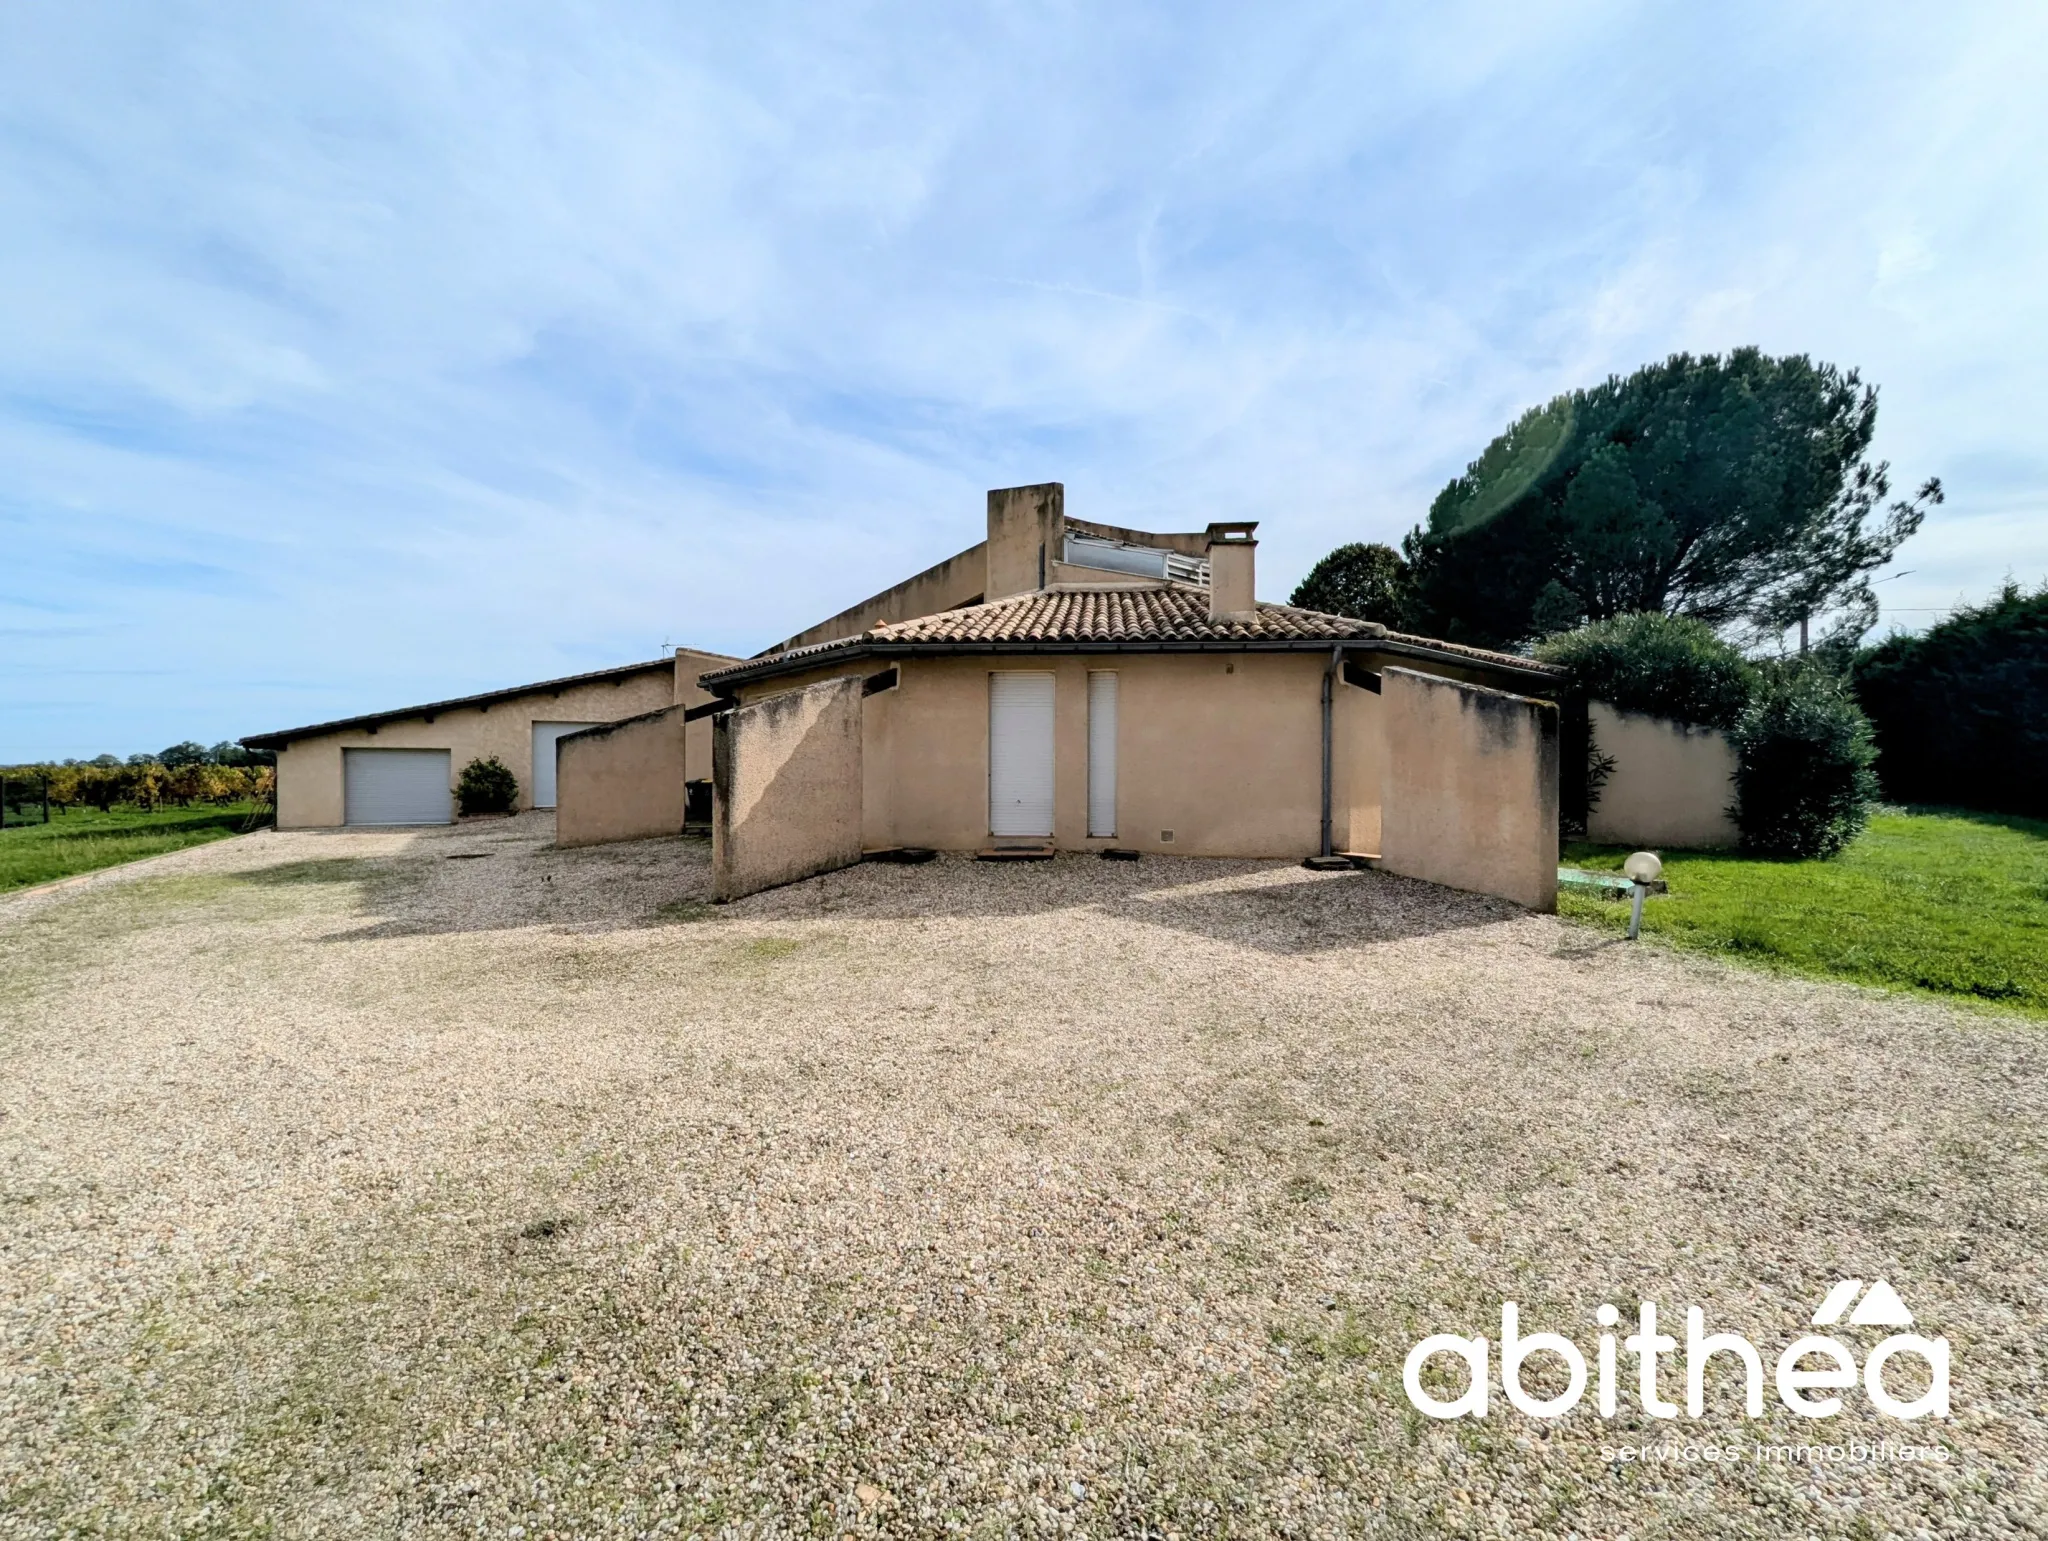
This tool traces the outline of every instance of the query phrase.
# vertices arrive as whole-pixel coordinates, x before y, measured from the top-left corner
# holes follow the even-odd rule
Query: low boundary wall
[[[678,834],[685,818],[685,708],[679,705],[563,736],[557,743],[557,846],[569,847]]]
[[[1588,816],[1588,838],[1596,842],[1654,849],[1718,849],[1735,847],[1740,832],[1727,811],[1735,799],[1736,752],[1722,731],[1620,710],[1598,701],[1589,703],[1589,723],[1597,751],[1616,762]]]
[[[1469,891],[1497,895],[1538,911],[1555,910],[1558,855],[1558,708],[1550,702],[1398,668],[1382,672],[1382,701],[1388,750],[1381,847],[1383,870]]]
[[[718,714],[713,721],[712,887],[714,900],[723,901],[859,862],[862,852],[862,678],[845,676]]]

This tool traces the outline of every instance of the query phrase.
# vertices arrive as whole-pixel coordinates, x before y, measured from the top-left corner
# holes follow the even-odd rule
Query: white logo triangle
[[[1873,1284],[1849,1318],[1851,1325],[1868,1326],[1902,1326],[1913,1324],[1913,1315],[1887,1281],[1881,1279]]]
[[[1829,1326],[1839,1321],[1860,1293],[1864,1297],[1848,1317],[1849,1324],[1861,1326],[1901,1326],[1913,1324],[1913,1315],[1889,1283],[1881,1279],[1870,1285],[1868,1292],[1864,1294],[1864,1280],[1844,1278],[1831,1289],[1812,1317],[1813,1325]]]
[[[1863,1288],[1863,1281],[1859,1279],[1843,1279],[1832,1288],[1812,1317],[1812,1324],[1820,1326],[1829,1326],[1837,1322]]]

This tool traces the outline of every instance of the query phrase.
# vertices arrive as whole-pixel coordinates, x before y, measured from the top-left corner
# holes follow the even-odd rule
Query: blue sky
[[[1398,539],[1442,485],[1524,406],[1670,353],[1754,344],[1858,366],[1883,388],[1878,447],[1904,485],[1938,473],[1951,494],[1878,591],[1903,624],[2048,570],[2048,95],[2038,85],[2048,14],[2041,5],[776,5],[100,5],[16,0],[0,26],[0,762],[206,741],[653,656],[664,641],[748,653],[978,539],[986,487],[1062,479],[1076,515],[1160,529],[1259,518],[1262,598],[1281,599],[1318,554],[1344,539]]]

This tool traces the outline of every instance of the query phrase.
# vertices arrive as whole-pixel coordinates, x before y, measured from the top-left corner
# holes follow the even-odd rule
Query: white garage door
[[[556,746],[560,737],[602,724],[594,722],[537,722],[532,727],[533,744],[531,802],[535,808],[553,808],[557,805]]]
[[[445,824],[452,822],[451,755],[447,749],[350,749],[344,749],[345,824],[375,826]]]
[[[1054,676],[1051,672],[1005,671],[990,673],[990,828],[993,835],[1049,837],[1053,831],[1054,770]]]

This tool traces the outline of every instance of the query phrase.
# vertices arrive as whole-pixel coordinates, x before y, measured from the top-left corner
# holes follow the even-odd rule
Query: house
[[[709,778],[709,723],[684,725],[686,709],[711,698],[696,682],[703,671],[737,661],[724,655],[680,648],[669,657],[454,699],[245,737],[243,745],[277,752],[277,812],[279,828],[445,824],[454,818],[453,786],[463,767],[475,759],[496,756],[519,781],[518,808],[553,808],[558,803],[557,760],[559,742],[589,729],[611,729],[627,719],[644,724],[635,741],[664,730],[673,743],[673,787],[643,787],[639,803],[605,809],[599,829],[636,828],[639,833],[673,832],[682,825],[687,780]],[[596,838],[626,838],[603,831]]]
[[[1058,483],[990,492],[985,541],[755,658],[706,671],[699,682],[713,697],[713,885],[726,898],[903,846],[1000,854],[1066,850],[1273,858],[1349,852],[1389,869],[1550,908],[1557,866],[1557,709],[1549,699],[1563,671],[1530,659],[1395,633],[1377,623],[1257,602],[1255,525],[1220,521],[1199,532],[1154,534],[1068,519]]]
[[[1068,517],[1060,483],[990,491],[983,541],[745,661],[687,649],[647,663],[248,738],[249,747],[277,749],[280,828],[448,823],[454,779],[471,759],[496,754],[521,780],[520,808],[555,808],[560,845],[671,835],[692,819],[712,824],[714,892],[726,899],[904,847],[1023,856],[1065,851],[1273,858],[1342,857],[1547,909],[1556,896],[1560,668],[1525,657],[1394,632],[1382,624],[1257,601],[1255,523],[1220,521],[1186,533],[1146,532]],[[1731,752],[1721,736],[1590,705],[1590,731],[1616,762],[1594,824],[1595,837],[1651,844],[1725,843]]]

